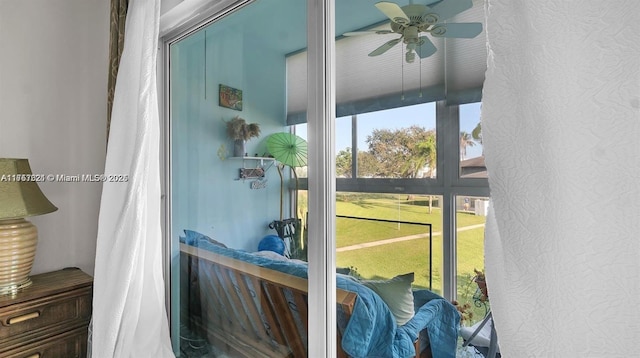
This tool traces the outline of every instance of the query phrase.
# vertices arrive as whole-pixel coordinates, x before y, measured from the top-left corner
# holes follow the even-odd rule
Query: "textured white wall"
[[[488,219],[486,241],[486,268],[491,301],[503,357],[637,357],[640,338],[640,259],[639,221],[640,207],[640,54],[640,2],[635,0],[597,1],[532,1],[488,0],[488,19],[486,29],[489,46],[488,70],[484,88],[482,113],[484,146],[495,216]]]
[[[97,0],[1,0],[0,5],[0,47],[2,51],[0,58],[0,157],[27,157],[34,172],[60,174],[102,173],[104,169],[105,143],[107,60],[109,25],[109,1]],[[39,184],[45,195],[60,209],[54,213],[32,218],[39,231],[39,241],[33,274],[75,265],[92,275],[94,265],[98,212],[101,189],[101,184],[47,182]]]

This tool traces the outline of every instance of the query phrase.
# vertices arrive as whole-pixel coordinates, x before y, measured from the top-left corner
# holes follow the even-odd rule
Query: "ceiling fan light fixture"
[[[403,34],[406,39],[417,39],[419,33],[419,29],[415,26],[409,26],[404,30]]]
[[[415,60],[415,52],[411,51],[413,50],[409,50],[406,52],[405,59],[407,63],[413,63]]]
[[[400,25],[405,25],[409,23],[408,19],[401,17],[395,17],[394,19],[393,17],[393,22],[394,22]]]
[[[439,22],[439,17],[437,14],[433,13],[428,13],[423,15],[422,16],[422,22],[423,22],[429,25],[433,25]]]
[[[437,36],[443,36],[447,31],[446,27],[441,25],[435,25],[437,26],[433,26],[429,31],[432,35]]]

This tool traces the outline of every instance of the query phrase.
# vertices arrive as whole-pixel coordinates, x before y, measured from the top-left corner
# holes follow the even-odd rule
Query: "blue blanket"
[[[344,328],[342,343],[342,347],[349,356],[356,358],[399,358],[412,357],[416,355],[414,343],[422,329],[427,328],[430,345],[434,358],[455,358],[455,354],[460,317],[454,306],[441,297],[427,290],[418,290],[414,292],[416,315],[403,326],[397,326],[395,319],[387,306],[377,294],[357,281],[347,276],[337,274],[337,288],[357,293],[357,298],[352,316]],[[307,278],[307,265],[288,261],[273,260],[246,252],[230,249],[215,245],[204,238],[193,240],[186,240],[187,244],[259,266],[279,271],[303,278]]]

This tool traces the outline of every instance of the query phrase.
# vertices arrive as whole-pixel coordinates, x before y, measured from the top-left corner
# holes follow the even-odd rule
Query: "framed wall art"
[[[242,90],[237,89],[221,84],[219,86],[219,106],[220,106],[240,111],[242,111]]]

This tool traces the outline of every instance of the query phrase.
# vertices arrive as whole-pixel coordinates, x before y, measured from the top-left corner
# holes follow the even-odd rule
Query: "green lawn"
[[[432,246],[433,253],[432,260],[432,289],[440,294],[442,287],[441,275],[442,269],[442,215],[439,208],[433,208],[431,215],[426,204],[426,197],[418,196],[406,201],[407,196],[375,194],[350,194],[348,199],[338,197],[336,209],[337,215],[342,215],[425,223],[431,223],[434,236]],[[391,278],[399,274],[415,272],[414,288],[429,288],[429,242],[427,237],[413,240],[337,253],[336,260],[338,267],[354,267],[363,278],[370,279]],[[365,242],[370,242],[410,235],[428,233],[428,227],[416,225],[388,223],[338,218],[336,222],[336,244],[338,248]],[[457,237],[458,299],[461,303],[470,302],[476,287],[471,280],[474,274],[473,269],[484,269],[483,247],[484,243],[484,227],[459,232]],[[485,217],[459,212],[456,217],[458,228],[485,223]],[[474,308],[474,320],[483,316],[484,308]]]
[[[440,209],[434,208],[429,215],[427,207],[414,205],[392,198],[388,199],[372,199],[355,202],[336,201],[336,215],[342,215],[378,219],[425,223],[431,223],[433,232],[440,231],[442,226],[441,214]],[[337,247],[347,246],[359,243],[375,241],[416,234],[424,234],[429,232],[427,226],[367,221],[341,218],[336,220],[337,242]]]
[[[429,214],[428,196],[414,196],[386,194],[371,194],[337,193],[336,214],[340,215],[424,223],[432,223],[433,237],[432,289],[440,294],[442,287],[441,273],[442,269],[442,215],[440,209],[435,206]],[[428,237],[412,240],[336,253],[336,263],[338,267],[353,267],[365,279],[391,278],[399,274],[415,272],[414,288],[429,288],[429,244]],[[340,218],[336,219],[336,246],[340,248],[360,243],[372,242],[411,235],[428,233],[428,227],[417,225],[389,223]],[[484,227],[458,232],[457,246],[458,288],[458,299],[461,303],[470,302],[476,287],[474,283],[470,281],[474,274],[473,269],[484,269]],[[458,228],[485,223],[485,218],[468,213],[458,212],[456,219]],[[481,318],[485,308],[474,308],[475,319]],[[306,191],[300,194],[300,203],[306,204]],[[434,205],[438,198],[434,196]]]

